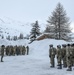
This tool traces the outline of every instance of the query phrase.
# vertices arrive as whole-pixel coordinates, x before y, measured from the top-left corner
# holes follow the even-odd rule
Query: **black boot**
[[[1,62],[3,62],[3,58],[1,56]]]
[[[58,69],[62,69],[62,65],[58,65]]]
[[[49,67],[54,68],[53,64],[52,66]]]
[[[63,65],[64,68],[67,68],[67,65]]]
[[[1,62],[3,62],[2,60]]]
[[[70,67],[66,70],[68,71],[72,71],[72,67]]]

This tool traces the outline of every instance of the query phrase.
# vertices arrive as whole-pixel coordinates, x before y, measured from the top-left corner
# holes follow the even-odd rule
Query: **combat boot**
[[[59,66],[58,63],[57,66]]]
[[[62,69],[62,65],[58,65],[58,68],[56,69]]]
[[[1,57],[1,62],[3,62],[3,57]]]
[[[1,61],[2,62],[3,62],[2,58]]]
[[[67,68],[67,65],[63,65],[64,68]]]
[[[72,71],[72,67],[70,67],[66,70],[68,71]]]
[[[52,68],[54,68],[54,66],[49,66]]]
[[[0,62],[5,62],[3,61],[2,61]]]

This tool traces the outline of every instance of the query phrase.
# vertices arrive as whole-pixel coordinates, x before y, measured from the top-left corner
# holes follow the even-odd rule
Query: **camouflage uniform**
[[[19,55],[20,53],[20,49],[18,45],[16,48],[16,55]]]
[[[56,49],[52,47],[54,46],[52,45],[50,45],[49,54],[51,66],[49,67],[55,67],[55,64],[54,60],[56,53]]]
[[[4,52],[5,46],[3,44],[1,47],[1,62],[3,62]]]
[[[26,49],[24,45],[22,48],[22,55],[25,55],[26,51]]]
[[[11,56],[11,46],[9,46],[9,56]]]
[[[72,53],[72,66],[74,66],[74,44],[71,45]]]
[[[66,50],[66,54],[67,66],[68,67],[67,71],[72,71],[72,50],[70,44],[68,44]]]
[[[62,53],[61,46],[59,44],[57,47],[57,57],[58,65],[58,69],[62,69]]]
[[[9,53],[9,46],[7,46],[6,49],[6,54],[8,57]]]
[[[73,46],[73,52],[72,50],[73,56],[73,67],[74,65],[74,43]]]
[[[14,52],[13,54],[15,57],[16,51],[16,46],[13,47]]]
[[[67,67],[66,56],[66,45],[64,43],[62,46],[62,55],[63,63],[63,67],[66,68]]]
[[[11,55],[14,55],[14,49],[12,45],[11,48]]]
[[[19,46],[19,55],[22,55],[22,46]]]

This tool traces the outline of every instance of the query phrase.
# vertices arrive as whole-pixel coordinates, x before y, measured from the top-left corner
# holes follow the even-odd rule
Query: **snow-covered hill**
[[[13,35],[18,36],[19,36],[19,35],[21,32],[24,36],[29,35],[32,27],[31,24],[34,22],[30,23],[23,23],[19,21],[17,21],[7,17],[1,17],[0,20],[0,35],[2,35],[6,37],[6,36],[10,35],[11,36],[15,36]],[[41,33],[45,28],[47,26],[44,24],[40,24]]]
[[[12,36],[17,35],[18,37],[21,32],[24,36],[28,34],[29,34],[29,33],[31,29],[31,25],[27,23],[27,24],[19,22],[20,21],[16,21],[6,17],[2,17],[4,18],[0,18],[0,27],[1,35],[7,36],[8,35]]]
[[[74,70],[71,72],[66,71],[67,68],[66,68],[60,69],[62,70],[57,69],[57,60],[56,63],[55,68],[50,68],[50,61],[48,53],[49,51],[49,45],[52,44],[53,44],[55,48],[59,43],[61,45],[65,43],[68,43],[62,40],[47,39],[44,40],[40,41],[34,41],[33,43],[29,44],[28,44],[30,49],[29,55],[21,56],[23,55],[19,56],[6,56],[4,57],[4,61],[2,64],[0,61],[0,75],[74,75]],[[22,40],[21,43],[23,46],[24,42],[29,43],[27,42],[29,41]],[[19,44],[17,43],[21,41],[16,41],[15,40],[16,44]],[[11,43],[14,45],[14,44],[12,41]]]

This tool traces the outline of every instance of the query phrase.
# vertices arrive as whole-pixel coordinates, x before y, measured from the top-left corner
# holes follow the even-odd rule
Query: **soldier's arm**
[[[51,57],[51,49],[49,49],[49,57]]]

